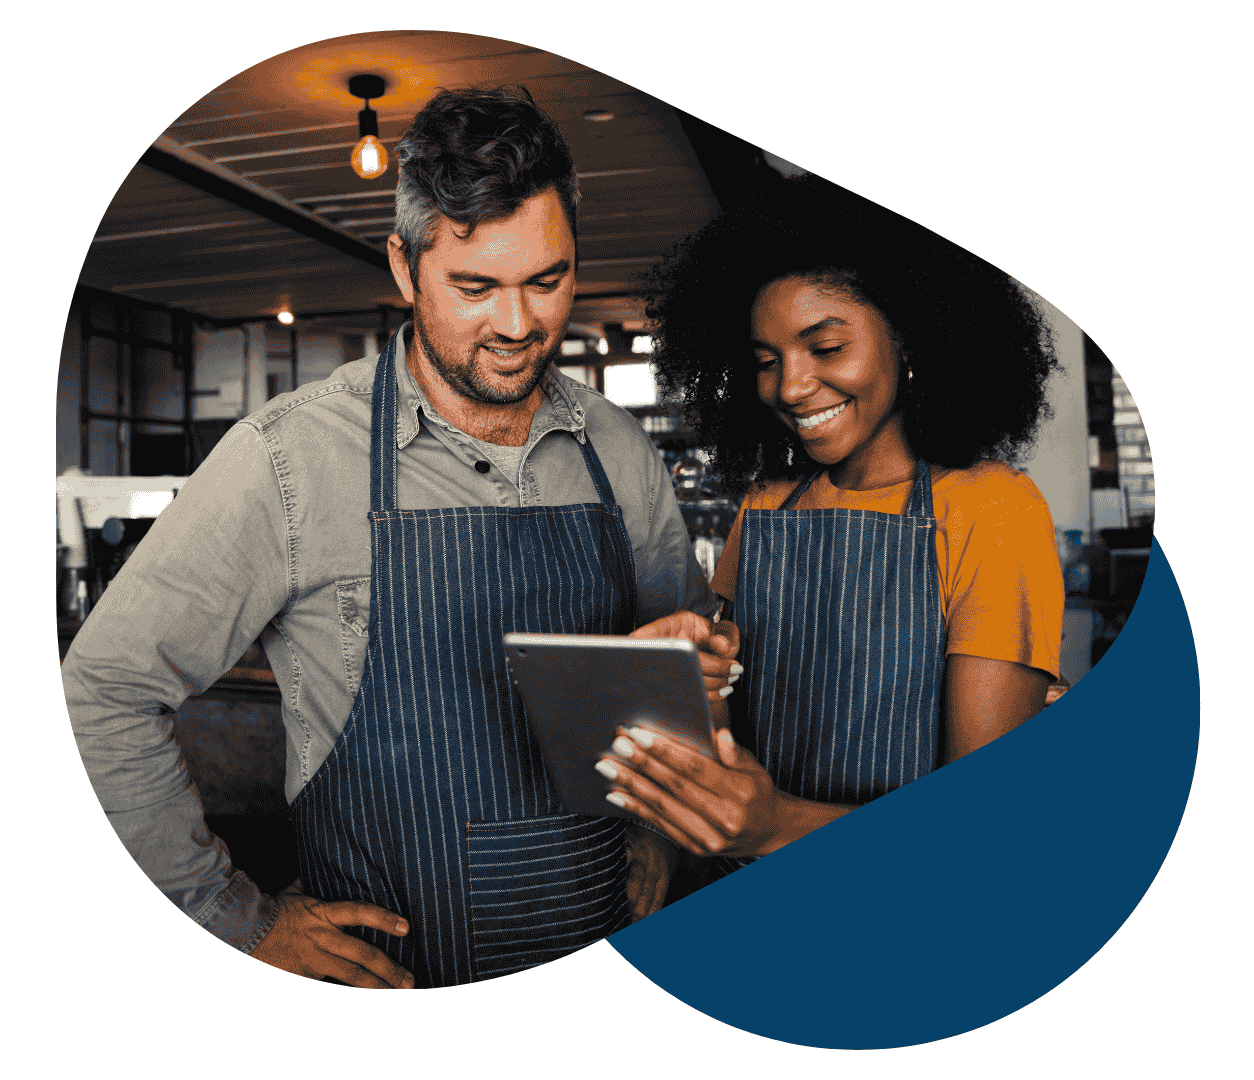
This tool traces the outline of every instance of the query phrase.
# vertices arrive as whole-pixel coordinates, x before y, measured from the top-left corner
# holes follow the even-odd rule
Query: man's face
[[[551,189],[528,198],[510,218],[481,222],[469,237],[458,236],[463,230],[445,218],[440,221],[433,246],[419,256],[417,282],[412,281],[396,235],[388,241],[394,276],[406,300],[414,305],[415,331],[424,355],[413,359],[422,367],[424,359],[433,373],[458,395],[483,406],[519,403],[533,393],[550,361],[558,355],[569,319],[574,287],[575,240],[555,190]]]

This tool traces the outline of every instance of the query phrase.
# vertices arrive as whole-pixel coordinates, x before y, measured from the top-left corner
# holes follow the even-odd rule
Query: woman
[[[1063,590],[1050,512],[1031,480],[1005,463],[1029,444],[1046,409],[1043,383],[1057,365],[1040,312],[1008,276],[918,226],[816,178],[805,178],[771,201],[719,219],[685,243],[654,275],[648,311],[657,328],[656,362],[664,387],[682,392],[689,418],[729,489],[747,493],[712,583],[742,633],[743,678],[732,699],[731,729],[717,733],[718,763],[640,730],[618,739],[607,764],[623,790],[610,796],[694,853],[757,857],[1004,734],[1040,710],[1059,668]]]

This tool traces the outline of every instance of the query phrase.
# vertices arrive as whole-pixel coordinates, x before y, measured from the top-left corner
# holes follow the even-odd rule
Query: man
[[[262,960],[298,973],[363,986],[447,986],[519,970],[586,945],[629,922],[627,847],[632,852],[637,915],[658,905],[663,840],[616,819],[567,816],[550,784],[509,681],[501,639],[506,631],[599,633],[684,632],[705,646],[708,685],[723,687],[737,643],[710,630],[713,598],[693,556],[665,468],[632,417],[554,371],[574,295],[577,189],[571,155],[558,130],[530,101],[501,91],[440,91],[398,145],[397,225],[388,248],[397,284],[415,314],[375,363],[361,360],[274,402],[234,427],[155,525],[81,631],[62,669],[71,717],[93,785],[129,851],[172,900],[210,931]],[[211,685],[259,633],[283,692],[288,745],[287,792],[299,841],[301,885],[274,898],[260,893],[204,824],[201,804],[171,736],[170,714],[186,696]]]

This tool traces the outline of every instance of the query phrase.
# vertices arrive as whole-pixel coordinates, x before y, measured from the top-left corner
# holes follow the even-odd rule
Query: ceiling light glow
[[[357,175],[364,179],[372,179],[386,171],[388,160],[387,151],[374,135],[368,134],[362,137],[352,152],[350,162]]]

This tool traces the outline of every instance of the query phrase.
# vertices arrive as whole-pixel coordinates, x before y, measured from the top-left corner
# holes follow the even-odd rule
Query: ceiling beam
[[[192,225],[172,226],[156,229],[120,233],[98,234],[90,241],[94,244],[119,241],[129,241],[185,234],[196,232],[218,230],[255,225],[252,219],[217,221]]]
[[[215,164],[297,155],[343,150],[352,150],[359,140],[341,142],[332,142],[255,151],[211,158]],[[386,144],[400,141],[401,135],[379,138],[379,142]]]
[[[378,269],[389,271],[387,254],[298,208],[286,206],[272,198],[251,190],[201,166],[153,145],[140,159],[141,163],[166,175],[310,238],[340,252],[354,257]]]
[[[691,114],[675,108],[675,114],[721,210],[728,211],[760,192],[778,189],[784,179],[767,162],[761,149]]]

